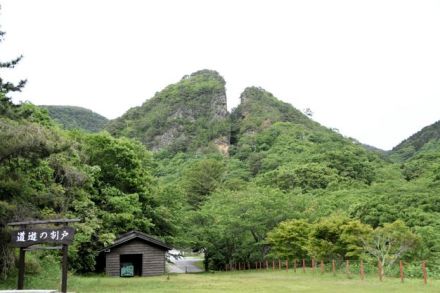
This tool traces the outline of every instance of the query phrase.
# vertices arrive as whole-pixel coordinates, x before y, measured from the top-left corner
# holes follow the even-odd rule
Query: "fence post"
[[[265,261],[266,270],[268,270],[268,260]]]
[[[286,259],[285,264],[286,268],[286,272],[288,272],[289,265],[288,260],[289,259]]]
[[[365,273],[364,270],[364,264],[362,259],[360,262],[360,272],[361,280],[364,280]]]
[[[382,264],[380,260],[378,260],[378,266],[379,278],[381,282],[383,279],[383,271]]]
[[[294,271],[296,274],[297,266],[297,261],[298,260],[294,259]]]
[[[349,277],[350,275],[350,264],[348,258],[346,261],[346,273]]]
[[[400,278],[402,283],[404,282],[404,269],[402,260],[400,260],[399,265],[400,274]]]
[[[426,263],[424,260],[422,263],[422,267],[423,275],[424,283],[426,286],[427,282],[427,276]]]
[[[282,260],[278,259],[278,269],[281,270],[281,261]]]
[[[312,259],[311,268],[312,272],[316,271],[315,270],[315,261],[313,257]]]
[[[303,273],[307,272],[306,271],[305,266],[305,259],[302,260]]]
[[[333,275],[336,275],[336,268],[335,261],[336,260],[332,259],[332,269]]]
[[[321,260],[320,265],[320,270],[323,275],[324,272],[324,264],[323,260]]]

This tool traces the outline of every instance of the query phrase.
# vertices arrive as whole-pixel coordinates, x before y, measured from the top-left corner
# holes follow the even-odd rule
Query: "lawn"
[[[306,274],[280,271],[274,272],[222,272],[198,274],[184,274],[144,278],[132,278],[128,279],[103,277],[71,277],[69,287],[71,291],[80,292],[203,292],[336,292],[340,293],[351,292],[440,292],[440,280],[430,280],[428,285],[424,285],[422,279],[408,279],[402,284],[399,279],[387,278],[381,283],[375,276],[368,276],[363,282],[355,276],[350,279],[343,275],[334,276],[330,274],[323,275],[310,273]]]
[[[243,272],[224,272],[193,274],[174,274],[154,277],[116,278],[101,276],[69,276],[69,292],[119,292],[177,292],[262,292],[336,292],[340,293],[349,292],[397,292],[401,293],[408,292],[440,292],[440,280],[429,280],[426,286],[421,279],[406,279],[403,285],[397,278],[386,278],[382,283],[373,275],[368,276],[364,281],[359,280],[355,274],[350,279],[343,274],[335,276],[330,274],[310,273],[277,271],[262,272],[247,271]],[[29,276],[28,285],[40,284],[39,288],[55,288],[59,280],[33,280]]]

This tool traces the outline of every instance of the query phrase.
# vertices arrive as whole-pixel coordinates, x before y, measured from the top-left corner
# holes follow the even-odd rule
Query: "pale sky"
[[[355,138],[364,143],[384,149],[390,149],[401,141],[422,128],[440,119],[440,1],[404,0],[291,1],[199,0],[154,1],[42,0],[0,0],[0,27],[7,33],[5,41],[0,44],[0,60],[5,61],[23,53],[24,59],[15,70],[0,73],[8,80],[29,79],[25,91],[13,97],[15,101],[29,101],[35,104],[74,105],[88,108],[108,118],[116,118],[131,107],[139,105],[169,84],[177,82],[183,76],[201,69],[215,69],[226,79],[229,108],[237,106],[241,92],[248,86],[260,86],[299,109],[311,108],[314,113],[313,119],[328,127],[339,129],[341,134]]]

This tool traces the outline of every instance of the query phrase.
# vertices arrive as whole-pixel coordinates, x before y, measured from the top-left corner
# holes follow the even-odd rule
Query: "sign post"
[[[25,255],[26,251],[41,249],[58,249],[62,251],[62,267],[61,292],[66,293],[67,289],[68,251],[68,246],[73,240],[75,232],[74,228],[68,226],[69,223],[81,221],[78,219],[60,219],[58,220],[43,220],[9,223],[8,226],[18,226],[21,228],[12,232],[11,239],[12,244],[20,249],[19,262],[19,269],[17,285],[17,290],[22,290],[24,287],[25,259]],[[55,225],[56,228],[33,229],[34,225]],[[49,244],[61,244],[61,246],[56,246],[52,247],[48,246],[33,246],[37,244]]]
[[[61,290],[63,293],[67,292],[67,282],[68,264],[68,246],[67,244],[63,244],[62,247],[62,252],[63,256],[62,261],[62,279]]]
[[[23,247],[20,248],[19,261],[19,271],[17,287],[18,290],[22,290],[24,287],[24,276],[25,258],[25,251]]]

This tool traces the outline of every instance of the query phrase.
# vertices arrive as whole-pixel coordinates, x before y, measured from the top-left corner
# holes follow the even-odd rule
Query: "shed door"
[[[120,276],[123,277],[138,276],[142,276],[142,254],[121,254],[120,257]]]

